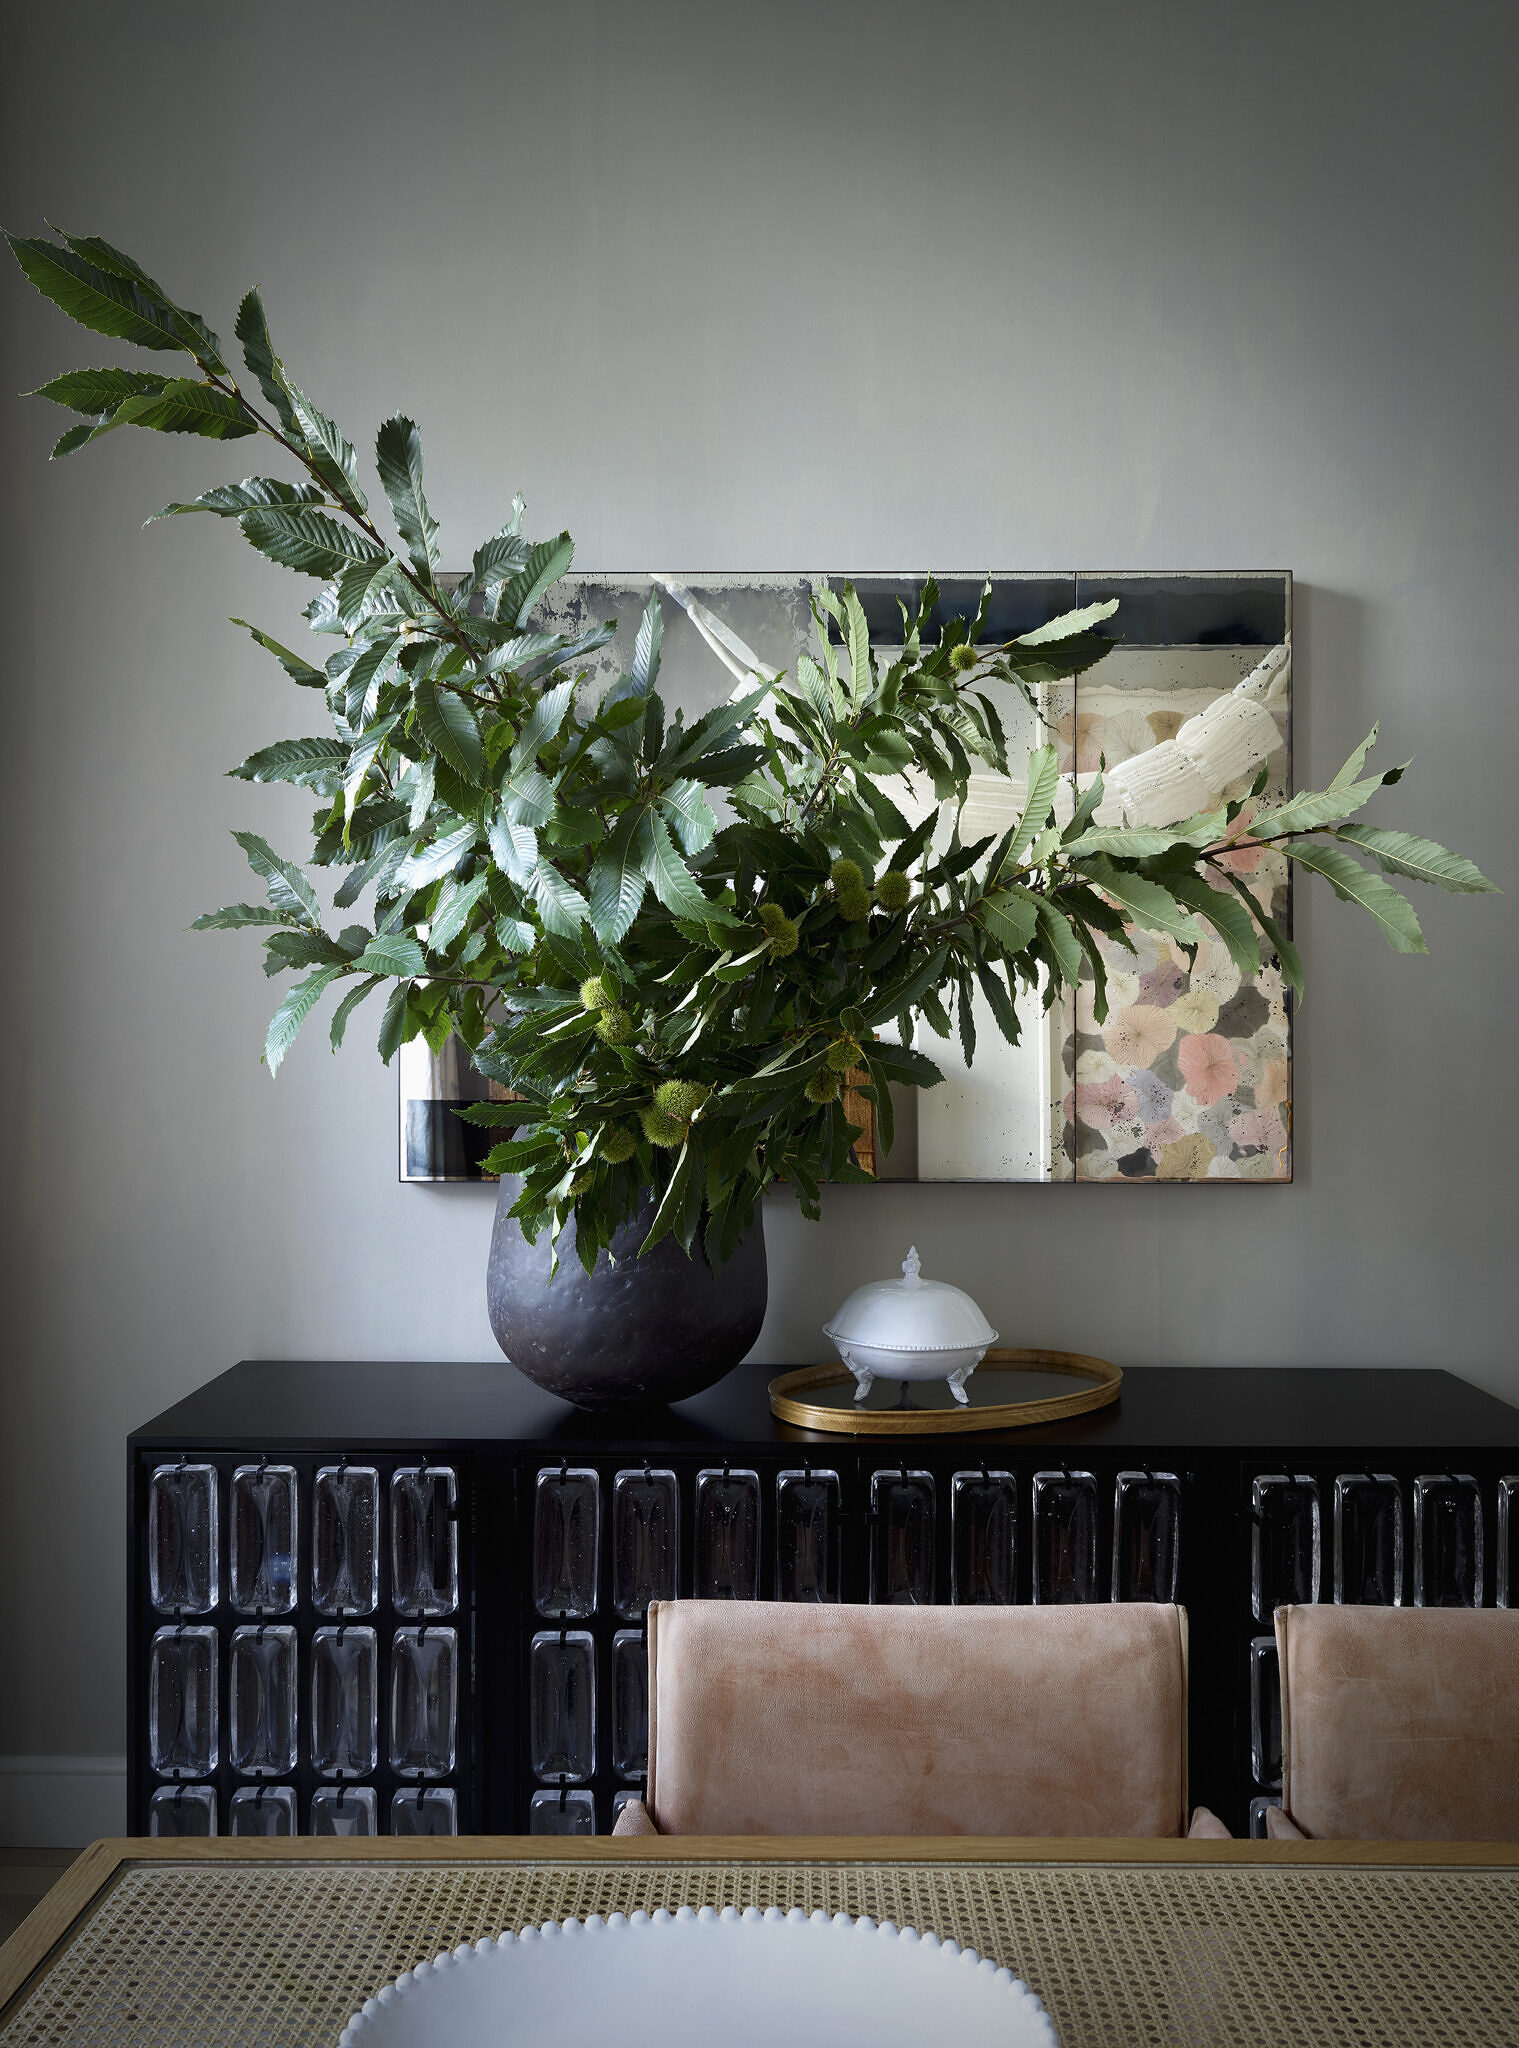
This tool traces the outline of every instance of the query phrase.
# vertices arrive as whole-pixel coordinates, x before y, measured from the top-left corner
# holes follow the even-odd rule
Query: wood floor
[[[70,1849],[0,1848],[0,1943],[8,1938],[77,1856],[78,1851]]]

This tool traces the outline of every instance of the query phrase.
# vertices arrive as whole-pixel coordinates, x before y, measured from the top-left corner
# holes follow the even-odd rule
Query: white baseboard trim
[[[49,1755],[32,1756],[0,1755],[0,1847],[81,1848],[100,1837],[124,1835],[126,1828],[126,1761],[124,1757]]]

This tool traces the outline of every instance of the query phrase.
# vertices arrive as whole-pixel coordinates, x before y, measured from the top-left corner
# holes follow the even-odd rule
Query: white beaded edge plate
[[[554,1921],[462,1945],[402,1974],[351,2016],[337,2048],[427,2048],[446,2039],[451,2048],[525,2048],[532,2042],[614,2040],[630,2048],[710,2039],[715,2017],[727,2048],[775,2042],[781,2028],[805,2025],[823,2039],[841,2026],[886,2048],[938,2039],[950,2028],[961,2048],[1059,2048],[1055,2028],[1037,1996],[1009,1970],[948,1938],[864,1916],[728,1906]]]

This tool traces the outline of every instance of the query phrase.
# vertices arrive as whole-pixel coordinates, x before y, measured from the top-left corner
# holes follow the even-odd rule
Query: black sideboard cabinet
[[[687,1596],[964,1602],[1176,1597],[1190,1610],[1191,1792],[1239,1832],[1260,1830],[1281,1769],[1272,1607],[1287,1598],[1519,1606],[1519,1411],[1443,1371],[1136,1367],[1115,1406],[1033,1430],[869,1439],[804,1431],[774,1421],[765,1390],[777,1367],[742,1366],[706,1394],[649,1415],[590,1416],[539,1392],[503,1363],[239,1363],[129,1438],[129,1823],[135,1832],[605,1832],[642,1779],[647,1709],[643,1614],[649,1598]]]

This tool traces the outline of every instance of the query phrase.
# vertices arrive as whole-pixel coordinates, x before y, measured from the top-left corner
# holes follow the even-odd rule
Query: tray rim
[[[770,1410],[781,1421],[822,1433],[858,1436],[912,1436],[971,1433],[1035,1426],[1086,1413],[1119,1400],[1123,1377],[1122,1368],[1094,1356],[1047,1349],[990,1348],[984,1355],[982,1364],[1034,1366],[1088,1383],[1071,1393],[978,1408],[845,1410],[806,1400],[807,1393],[825,1386],[850,1384],[854,1375],[841,1362],[791,1369],[768,1383]]]

